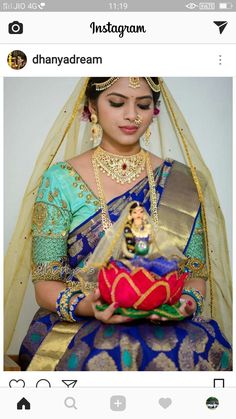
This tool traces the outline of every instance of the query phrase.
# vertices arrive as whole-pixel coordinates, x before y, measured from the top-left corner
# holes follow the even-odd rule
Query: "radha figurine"
[[[118,227],[118,231],[122,230],[121,239],[118,238],[115,232],[115,228],[111,227],[109,234],[109,241],[115,244],[112,251],[112,255],[109,259],[102,262],[99,254],[99,260],[102,267],[99,273],[98,278],[99,288],[103,299],[110,304],[116,302],[119,304],[119,308],[116,312],[123,313],[123,308],[133,308],[138,310],[138,314],[131,310],[129,312],[125,311],[125,316],[129,313],[137,318],[140,313],[142,317],[147,317],[153,313],[159,313],[154,310],[163,304],[171,306],[177,303],[180,299],[184,284],[189,274],[181,272],[181,266],[186,258],[177,248],[169,247],[167,257],[159,253],[157,239],[159,235],[143,205],[139,201],[134,201],[128,205],[120,219],[119,224],[124,223],[123,230]],[[106,245],[107,238],[103,238],[98,246],[97,251],[91,261],[89,266],[98,266],[95,260],[99,248],[104,249]],[[162,316],[165,315],[165,309],[167,308],[166,317],[172,319],[179,315],[179,312],[172,316],[168,312],[168,307],[162,307]],[[160,234],[160,239],[164,239],[163,234]],[[113,240],[112,233],[117,239]]]

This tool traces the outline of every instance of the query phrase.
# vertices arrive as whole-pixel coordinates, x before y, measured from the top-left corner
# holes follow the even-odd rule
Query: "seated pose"
[[[195,169],[171,158],[163,159],[147,151],[141,146],[143,139],[146,149],[151,138],[150,127],[154,117],[158,119],[160,90],[164,99],[168,99],[164,83],[155,77],[111,77],[107,78],[90,78],[84,81],[72,108],[67,106],[64,111],[71,114],[64,129],[66,133],[75,128],[73,118],[77,118],[85,126],[84,137],[88,136],[86,128],[90,126],[91,140],[87,137],[86,150],[70,159],[54,164],[44,172],[35,200],[32,225],[32,276],[35,288],[36,301],[40,307],[34,317],[20,349],[20,360],[22,369],[35,370],[145,371],[152,370],[178,371],[221,370],[231,370],[231,347],[220,319],[222,304],[219,295],[224,299],[224,287],[227,292],[227,283],[219,285],[210,266],[210,253],[211,237],[207,237],[207,213],[202,196],[203,182]],[[164,313],[147,311],[151,306],[133,306],[133,310],[147,310],[146,316],[135,318],[124,312],[113,294],[110,301],[105,301],[98,281],[103,267],[105,274],[109,271],[108,261],[118,272],[137,273],[139,301],[144,300],[142,288],[143,274],[157,282],[163,277],[169,278],[175,272],[179,272],[173,281],[174,288],[182,275],[182,282],[176,292],[176,298],[170,301],[166,295],[161,303],[178,304],[178,317],[173,319]],[[152,302],[151,309],[160,306],[157,293]],[[215,293],[216,287],[223,289],[222,293]],[[127,217],[124,223],[122,218],[126,210]]]

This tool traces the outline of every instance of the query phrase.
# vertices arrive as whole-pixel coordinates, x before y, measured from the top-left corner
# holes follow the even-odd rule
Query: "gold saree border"
[[[174,246],[178,248],[183,252],[188,242],[200,204],[197,190],[190,171],[189,167],[177,161],[173,161],[172,169],[164,188],[158,208],[159,221],[158,225],[158,229],[164,231],[168,238],[165,242],[170,242]],[[159,247],[162,251],[164,245],[160,243]]]
[[[66,351],[70,342],[83,325],[83,321],[71,324],[67,322],[62,322],[55,324],[51,330],[47,335],[39,347],[27,369],[27,371],[54,371],[57,365],[62,357]]]

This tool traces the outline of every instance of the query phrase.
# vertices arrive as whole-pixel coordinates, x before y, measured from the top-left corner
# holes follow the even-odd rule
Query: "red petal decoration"
[[[98,282],[102,298],[108,303],[116,301],[123,308],[133,307],[139,310],[150,310],[156,308],[164,303],[171,305],[176,303],[180,299],[185,280],[189,274],[180,274],[176,271],[170,273],[158,279],[156,279],[147,271],[143,268],[136,268],[133,273],[128,273],[125,269],[119,268],[113,260],[108,266],[103,268],[99,273]]]

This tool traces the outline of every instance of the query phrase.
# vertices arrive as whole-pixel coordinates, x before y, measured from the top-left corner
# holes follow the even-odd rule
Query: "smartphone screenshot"
[[[111,2],[107,0],[69,1],[0,1],[0,62],[1,174],[2,266],[0,347],[1,357],[0,379],[1,413],[13,418],[72,417],[108,419],[151,416],[166,418],[187,416],[194,418],[220,418],[232,412],[236,383],[233,359],[235,338],[233,269],[235,236],[233,218],[235,207],[233,188],[235,151],[233,147],[236,91],[236,2],[172,0]]]

